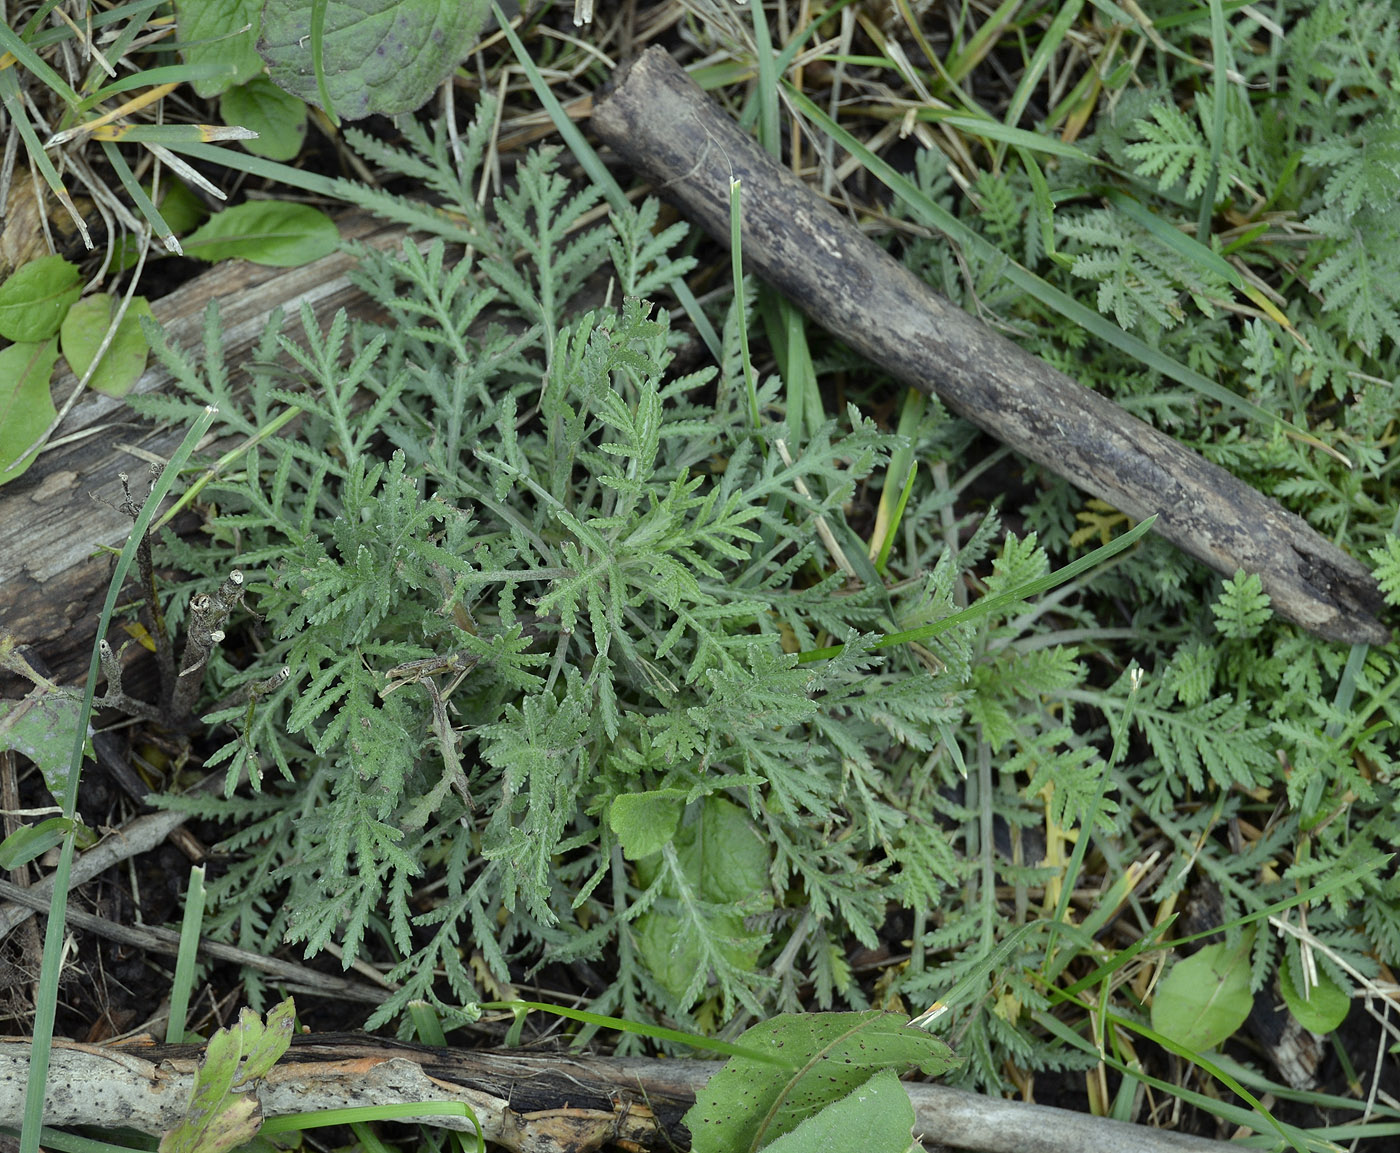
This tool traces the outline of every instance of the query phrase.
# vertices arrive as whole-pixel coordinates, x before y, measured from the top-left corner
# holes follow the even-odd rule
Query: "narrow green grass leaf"
[[[232,77],[236,73],[229,63],[211,60],[200,64],[188,63],[156,67],[120,76],[83,98],[75,110],[79,114],[85,114],[101,103],[133,89],[173,83],[187,83],[194,85],[199,81],[207,80],[218,81]]]
[[[68,83],[44,61],[42,57],[11,28],[8,23],[0,23],[0,50],[11,54],[22,68],[42,83],[71,107],[75,107],[81,103],[81,99]],[[14,77],[13,69],[6,67],[3,71]]]
[[[391,1121],[423,1116],[456,1117],[472,1121],[480,1137],[480,1126],[469,1106],[462,1102],[444,1101],[426,1101],[364,1106],[357,1106],[313,1112],[287,1114],[264,1121],[258,1132],[261,1137],[362,1122]]]
[[[742,260],[742,192],[740,179],[732,179],[730,187],[730,221],[731,273],[737,301],[742,302],[744,294]],[[751,430],[758,431],[761,427],[761,415],[759,409],[756,377],[752,364],[749,346],[747,316],[747,310],[739,302],[737,316],[737,321],[743,372],[748,400]]]
[[[173,978],[166,1035],[167,1044],[181,1044],[185,1039],[187,1016],[190,1003],[205,903],[204,866],[191,866],[190,878],[186,894],[175,973]]]
[[[1046,30],[1028,66],[1020,79],[1009,103],[1004,121],[1005,126],[1014,128],[1019,122],[1045,72],[1061,50],[1064,40],[1083,7],[1083,0],[1067,0],[1060,8]]]
[[[53,877],[53,893],[46,930],[39,988],[36,998],[29,1074],[19,1153],[38,1153],[42,1128],[43,1106],[61,969],[69,881],[76,840],[76,830],[65,836]],[[97,637],[106,637],[117,601],[139,548],[158,507],[178,479],[179,473],[218,413],[216,409],[208,408],[193,424],[152,489],[133,525],[132,533],[117,560],[97,627]],[[67,792],[61,801],[64,817],[74,818],[87,730],[100,663],[98,647],[93,645],[82,711],[75,731]]]
[[[983,21],[961,49],[947,58],[945,64],[950,80],[959,84],[986,56],[995,47],[1024,0],[1002,0],[1002,4]],[[1008,117],[1007,124],[1014,124],[1015,120]]]
[[[523,1000],[481,1003],[478,1007],[483,1010],[542,1011],[595,1026],[686,1045],[690,1047],[786,1068],[793,1067],[792,1062],[780,1056],[755,1048],[734,1044],[710,1037],[618,1018],[567,1007]]]
[[[923,642],[952,628],[1001,611],[1066,582],[1106,561],[1134,543],[1149,530],[1156,518],[1154,514],[1106,545],[1045,576],[992,596],[985,596],[969,607],[931,624],[883,635],[871,647],[876,649],[913,642]],[[831,658],[844,650],[844,644],[799,652],[797,659],[799,663]]]
[[[1228,35],[1221,0],[1208,0],[1211,23],[1211,37],[1213,70],[1210,139],[1210,168],[1198,207],[1197,236],[1202,239],[1210,235],[1216,195],[1219,184],[1221,155],[1223,146],[1228,94],[1228,74],[1233,64],[1229,49]]]
[[[181,250],[172,230],[139,182],[118,147],[113,142],[103,141],[100,146],[128,196],[151,227],[153,233],[169,251],[179,254]]]
[[[171,151],[213,164],[230,167],[251,176],[282,183],[290,187],[339,201],[345,199],[345,191],[338,180],[261,157],[195,142],[181,142],[170,146]]]
[[[85,222],[79,213],[53,164],[38,138],[21,96],[15,68],[0,69],[0,101],[9,115],[12,126],[19,132],[28,156],[40,173],[45,182],[73,221],[86,246],[92,249],[92,241]]]

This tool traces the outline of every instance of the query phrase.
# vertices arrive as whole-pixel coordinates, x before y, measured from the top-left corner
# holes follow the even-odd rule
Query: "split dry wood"
[[[1157,513],[1156,530],[1180,548],[1222,573],[1257,572],[1278,613],[1331,641],[1386,643],[1391,631],[1376,618],[1384,603],[1370,571],[1312,530],[1304,521],[1231,475],[1029,354],[937,295],[816,197],[798,178],[778,165],[709,100],[661,48],[651,48],[634,62],[610,97],[596,106],[591,123],[600,137],[669,199],[723,242],[730,236],[730,180],[742,181],[744,266],[782,290],[819,323],[910,386],[936,393],[954,410],[1030,458],[1138,519]]]
[[[119,472],[143,479],[148,460],[166,461],[185,434],[184,428],[156,428],[134,416],[122,402],[91,392],[74,407],[57,433],[56,447],[42,454],[26,474],[0,489],[0,629],[40,652],[60,684],[78,683],[85,677],[110,568],[110,558],[97,550],[124,546],[131,529],[131,519],[119,511]],[[298,269],[273,269],[236,261],[223,262],[153,304],[153,312],[176,346],[198,356],[205,309],[211,300],[218,300],[227,362],[234,367],[249,358],[274,307],[293,317],[303,303],[310,305],[323,326],[342,306],[353,316],[375,316],[371,302],[346,277],[355,260],[347,253],[336,253]],[[399,245],[405,229],[356,212],[337,221],[342,237],[384,247]],[[137,394],[171,389],[171,375],[154,363],[135,386]],[[67,372],[54,384],[54,395],[61,404],[76,382]],[[22,693],[27,686],[15,680],[11,687]]]
[[[257,1089],[264,1117],[360,1105],[460,1101],[472,1107],[487,1139],[514,1153],[587,1153],[610,1146],[649,1150],[688,1149],[690,1139],[680,1119],[719,1065],[704,1061],[607,1058],[583,1055],[431,1049],[351,1033],[294,1037],[292,1049]],[[937,1085],[908,1084],[908,1090],[927,1148],[1006,1153],[1227,1153],[1239,1146],[1055,1109],[994,1099]],[[172,1128],[184,1111],[200,1050],[194,1046],[99,1047],[64,1041],[54,1044],[45,1112],[47,1125],[126,1125],[154,1135]],[[28,1042],[0,1040],[0,1126],[17,1124],[28,1067]],[[413,1120],[470,1132],[470,1122],[431,1114]]]

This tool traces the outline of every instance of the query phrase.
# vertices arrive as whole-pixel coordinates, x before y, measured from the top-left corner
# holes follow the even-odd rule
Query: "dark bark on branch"
[[[688,1149],[691,1141],[681,1119],[719,1064],[705,1061],[608,1058],[582,1054],[434,1049],[355,1034],[295,1036],[291,1050],[256,1090],[264,1117],[356,1105],[458,1100],[471,1105],[488,1139],[517,1153],[581,1153],[613,1147],[653,1150]],[[1050,1108],[995,1099],[937,1085],[906,1084],[927,1148],[1003,1153],[1230,1153],[1231,1144]],[[201,1047],[142,1045],[101,1047],[62,1041],[54,1048],[45,1114],[48,1125],[125,1125],[154,1135],[172,1128],[183,1113]],[[28,1065],[28,1041],[0,1040],[0,1126],[18,1123]],[[411,1120],[471,1132],[469,1122],[436,1114]]]
[[[596,105],[591,122],[598,135],[664,195],[723,242],[730,236],[730,179],[742,180],[744,266],[779,288],[814,319],[898,378],[921,390],[935,392],[955,411],[1040,464],[1138,519],[1157,513],[1156,530],[1186,552],[1223,573],[1257,572],[1278,613],[1331,641],[1386,643],[1391,631],[1377,619],[1384,602],[1370,571],[1317,534],[1304,521],[1234,477],[1013,344],[936,294],[834,212],[735,126],[661,49],[653,47],[636,60],[609,98]]]

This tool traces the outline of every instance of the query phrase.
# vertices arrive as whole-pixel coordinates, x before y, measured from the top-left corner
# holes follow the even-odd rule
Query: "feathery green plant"
[[[164,801],[231,822],[232,867],[212,885],[214,926],[247,946],[280,938],[393,960],[399,990],[376,1023],[424,997],[459,1018],[495,984],[559,963],[593,981],[594,1011],[715,1030],[782,1008],[868,1004],[849,949],[908,938],[909,962],[876,995],[934,999],[970,1083],[1001,1085],[1008,1068],[1093,1067],[1105,1053],[1066,1040],[1064,989],[1112,999],[1124,1028],[1146,1029],[1149,1012],[1117,973],[1166,945],[1143,904],[1169,908],[1196,874],[1218,889],[1232,950],[1257,921],[1304,901],[1326,978],[1342,986],[1400,957],[1400,890],[1378,863],[1399,834],[1394,815],[1395,652],[1344,653],[1278,622],[1247,576],[1222,583],[1156,540],[1053,595],[950,630],[925,647],[873,648],[875,637],[950,617],[967,593],[1013,589],[1118,520],[1031,466],[1019,509],[1037,535],[1005,536],[996,513],[961,522],[949,510],[976,473],[967,430],[931,400],[889,435],[856,412],[808,431],[787,463],[782,385],[758,381],[761,428],[752,429],[735,306],[726,313],[718,369],[675,376],[676,334],[638,301],[681,271],[648,205],[584,227],[597,196],[565,185],[548,153],[522,163],[519,182],[486,214],[471,193],[490,108],[455,157],[433,132],[405,122],[406,152],[355,139],[375,162],[423,181],[443,200],[439,210],[369,191],[346,194],[437,239],[363,256],[359,277],[393,322],[267,333],[243,410],[229,393],[212,316],[204,367],[164,350],[196,401],[215,400],[247,436],[300,410],[298,439],[262,442],[205,490],[218,504],[204,544],[169,542],[170,558],[200,580],[237,564],[250,571],[249,607],[266,617],[249,652],[211,662],[214,697],[288,667],[286,688],[223,715],[229,796]],[[1043,172],[1014,147],[970,184],[982,213],[958,210],[951,181],[924,154],[899,192],[925,222],[959,215],[956,254],[944,240],[905,239],[904,260],[965,306],[989,311],[1025,345],[1294,507],[1398,586],[1389,442],[1396,351],[1384,294],[1341,265],[1385,210],[1370,191],[1389,153],[1367,114],[1389,108],[1377,56],[1380,6],[1341,0],[1304,13],[1267,54],[1252,51],[1263,25],[1231,12],[1223,44],[1259,99],[1232,90],[1205,115],[1184,94],[1208,87],[1191,55],[1168,56],[1141,93],[1116,91],[1093,129]],[[897,536],[874,570],[861,521],[864,478],[904,501]],[[1299,944],[1259,930],[1248,944],[1251,991],[1302,964]],[[1143,936],[1124,950],[1100,937],[1121,912]],[[1138,895],[1151,837],[1170,853]],[[834,659],[802,665],[792,654],[843,642]],[[1244,827],[1251,836],[1228,854],[1213,838]],[[1113,868],[1086,909],[1067,902]]]
[[[796,965],[817,975],[820,999],[864,1002],[836,944],[850,936],[874,947],[892,894],[912,906],[936,908],[957,868],[948,831],[921,808],[962,779],[950,741],[973,703],[988,717],[1075,676],[1069,653],[1033,660],[996,684],[971,676],[976,628],[960,625],[920,648],[870,649],[879,637],[953,612],[955,584],[992,549],[995,528],[906,581],[882,583],[845,514],[858,485],[902,442],[856,413],[812,430],[796,456],[783,450],[776,380],[757,387],[765,425],[754,432],[738,357],[738,309],[725,318],[723,368],[668,375],[676,338],[636,295],[685,271],[666,251],[680,229],[656,235],[653,204],[594,228],[576,228],[594,198],[570,190],[546,151],[529,158],[490,218],[464,195],[431,221],[471,239],[472,253],[452,265],[442,239],[360,254],[359,282],[393,317],[388,327],[303,321],[300,341],[268,330],[246,402],[230,395],[211,311],[204,367],[156,342],[192,399],[140,401],[157,416],[216,400],[243,434],[300,409],[297,434],[260,444],[204,491],[218,504],[206,545],[168,540],[169,558],[194,575],[235,564],[247,572],[248,604],[263,618],[254,660],[216,656],[211,688],[219,696],[288,668],[284,686],[212,717],[230,736],[208,763],[227,766],[225,797],[167,796],[161,803],[232,822],[230,870],[210,884],[211,929],[247,944],[289,938],[313,953],[335,943],[347,962],[367,952],[392,956],[398,991],[373,1021],[394,1020],[412,1000],[452,997],[462,1013],[521,966],[616,958],[594,1009],[710,1026],[796,1002]],[[457,164],[424,129],[405,123],[415,157],[378,147],[377,159],[427,175],[435,188],[467,190],[493,112],[485,106]],[[1034,540],[1006,539],[987,593],[1012,591],[1048,568]],[[622,289],[620,304],[582,312],[571,304],[606,260]],[[841,641],[833,659],[798,666],[794,653]],[[1048,772],[1077,774],[1092,751],[1083,749]],[[763,962],[780,941],[789,959],[778,974]],[[1067,735],[1056,727],[1041,739],[1048,750]]]

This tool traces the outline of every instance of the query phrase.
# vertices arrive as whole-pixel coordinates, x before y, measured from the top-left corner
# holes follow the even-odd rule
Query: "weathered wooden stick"
[[[471,1106],[487,1139],[517,1153],[579,1153],[620,1145],[649,1150],[687,1149],[691,1143],[681,1118],[720,1063],[690,1060],[622,1059],[582,1054],[435,1049],[355,1034],[294,1036],[292,1047],[266,1079],[253,1086],[264,1118],[350,1106],[457,1101]],[[1002,1153],[1229,1153],[1236,1145],[1052,1108],[1001,1100],[943,1086],[906,1083],[926,1148]],[[202,1046],[133,1045],[107,1048],[59,1040],[52,1051],[44,1117],[48,1125],[127,1126],[153,1135],[173,1128],[184,1112]],[[0,1125],[19,1124],[28,1070],[29,1041],[0,1039]],[[471,1121],[438,1113],[403,1120],[470,1132]]]
[[[949,303],[858,232],[736,127],[661,49],[654,47],[639,57],[591,118],[598,135],[663,194],[722,241],[730,236],[730,179],[742,180],[744,266],[780,289],[821,324],[896,377],[921,390],[935,392],[955,411],[1027,456],[1136,519],[1158,513],[1157,531],[1189,554],[1225,574],[1257,572],[1278,613],[1330,641],[1386,643],[1391,631],[1376,618],[1384,603],[1376,581],[1364,566],[1321,537],[1302,520],[1228,473],[1028,353]]]

